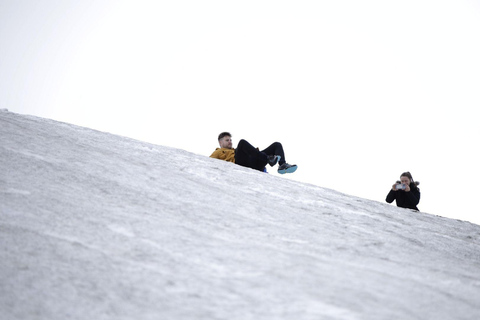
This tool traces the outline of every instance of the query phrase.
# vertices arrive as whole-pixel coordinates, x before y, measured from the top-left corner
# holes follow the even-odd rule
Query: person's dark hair
[[[415,186],[417,186],[421,183],[417,181],[414,181],[414,180],[410,172],[405,172],[400,175],[400,179],[402,177],[406,177],[410,179],[411,183],[414,183]]]
[[[220,140],[224,137],[227,136],[231,137],[232,135],[228,132],[223,132],[218,136],[218,140]]]

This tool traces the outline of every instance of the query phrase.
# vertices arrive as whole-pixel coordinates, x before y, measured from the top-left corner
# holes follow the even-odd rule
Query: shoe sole
[[[279,174],[292,173],[296,171],[298,167],[295,165],[293,166],[283,170],[278,170],[278,172]]]

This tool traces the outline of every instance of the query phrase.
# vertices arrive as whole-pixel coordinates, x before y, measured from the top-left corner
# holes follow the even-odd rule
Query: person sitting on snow
[[[406,208],[418,211],[420,210],[417,207],[420,200],[420,189],[418,188],[419,182],[414,181],[410,172],[403,172],[400,177],[400,181],[397,181],[392,187],[386,198],[386,203],[391,203],[395,200],[398,207]]]
[[[239,165],[261,171],[265,171],[266,163],[273,167],[278,163],[279,165],[277,172],[281,174],[296,172],[297,165],[291,165],[286,162],[283,148],[280,142],[273,142],[269,147],[261,151],[257,148],[253,147],[250,143],[243,139],[240,140],[236,149],[232,148],[232,135],[228,132],[222,132],[218,137],[220,148],[217,148],[210,156],[210,157],[235,163]]]

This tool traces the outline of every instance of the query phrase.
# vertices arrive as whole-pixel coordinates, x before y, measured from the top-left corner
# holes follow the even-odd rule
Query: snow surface
[[[136,319],[473,319],[480,319],[480,225],[402,209],[391,205],[346,195],[335,191],[248,169],[237,165],[176,149],[146,143],[51,120],[17,114],[0,110],[0,319]]]

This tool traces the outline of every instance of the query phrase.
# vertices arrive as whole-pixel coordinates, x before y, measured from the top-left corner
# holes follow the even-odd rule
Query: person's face
[[[224,136],[223,138],[219,140],[220,147],[223,148],[227,148],[231,149],[232,147],[232,138],[229,136]]]
[[[402,184],[409,185],[410,183],[410,179],[408,177],[404,176],[403,175],[400,179]]]

